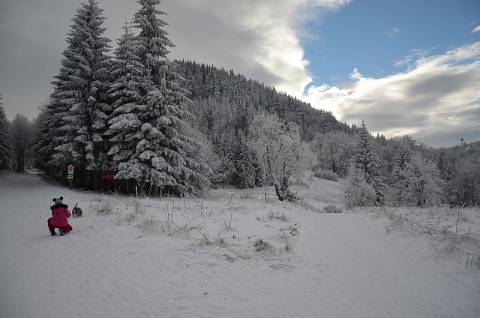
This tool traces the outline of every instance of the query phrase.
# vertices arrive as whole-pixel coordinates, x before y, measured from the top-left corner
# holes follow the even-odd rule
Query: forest
[[[168,38],[158,0],[141,0],[131,22],[125,24],[123,33],[112,50],[112,40],[105,37],[104,16],[98,2],[89,0],[78,9],[68,34],[59,72],[54,78],[51,96],[40,105],[37,117],[31,121],[19,113],[10,123],[0,103],[0,169],[7,169],[22,173],[31,168],[41,169],[49,179],[67,185],[67,165],[75,166],[74,187],[99,191],[101,173],[115,171],[116,191],[149,195],[200,196],[211,187],[235,186],[241,189],[272,185],[279,200],[298,200],[289,185],[300,181],[305,171],[312,170],[316,177],[335,181],[346,180],[345,207],[386,205],[423,207],[432,205],[473,206],[480,204],[480,141],[468,143],[461,139],[456,147],[434,149],[415,140],[413,136],[386,137],[369,133],[365,121],[358,126],[339,122],[332,113],[316,109],[309,104],[242,75],[196,61],[172,60],[168,58],[168,48],[174,45]]]

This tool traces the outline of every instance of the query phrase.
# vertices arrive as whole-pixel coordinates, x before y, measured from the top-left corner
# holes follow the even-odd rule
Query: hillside
[[[232,189],[213,190],[205,199],[154,198],[136,198],[69,190],[46,182],[36,175],[0,172],[1,221],[0,226],[0,316],[6,318],[23,317],[341,317],[479,317],[480,275],[478,266],[465,266],[465,257],[456,259],[447,254],[435,258],[431,239],[404,231],[386,231],[392,224],[379,213],[360,211],[336,214],[317,213],[328,204],[341,205],[341,183],[311,179],[293,189],[304,199],[301,204],[293,204],[274,200],[273,189],[238,190]],[[46,224],[52,197],[65,196],[64,202],[72,206],[78,203],[85,216],[69,220],[75,230],[64,237],[50,237]],[[479,213],[473,210],[460,221],[459,230],[478,231]]]

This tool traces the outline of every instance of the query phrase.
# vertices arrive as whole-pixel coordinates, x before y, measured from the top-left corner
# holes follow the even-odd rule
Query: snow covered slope
[[[270,189],[265,198],[264,190],[246,191],[224,189],[212,191],[206,199],[140,199],[70,190],[47,183],[35,175],[0,172],[0,318],[57,317],[302,317],[480,317],[480,271],[453,259],[432,257],[431,245],[425,240],[412,238],[400,231],[386,232],[387,219],[372,217],[372,213],[363,212],[332,214],[320,214],[312,210],[312,205],[340,204],[336,183],[317,184],[299,191],[309,198],[302,205],[275,201]],[[71,208],[77,203],[83,210],[83,217],[69,220],[75,230],[63,237],[51,237],[46,225],[52,198],[61,196]]]

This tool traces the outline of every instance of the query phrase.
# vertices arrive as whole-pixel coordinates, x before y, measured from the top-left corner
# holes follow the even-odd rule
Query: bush
[[[317,168],[315,171],[314,176],[320,179],[323,179],[333,181],[338,181],[339,178],[338,175],[334,172],[328,170],[320,169],[322,168]]]
[[[337,208],[335,205],[331,204],[323,208],[323,212],[326,213],[341,213],[344,211],[340,208]]]
[[[349,176],[347,180],[349,182],[345,191],[344,203],[347,208],[360,207],[374,206],[376,199],[376,193],[372,185],[369,184],[362,173],[353,168],[351,168]]]

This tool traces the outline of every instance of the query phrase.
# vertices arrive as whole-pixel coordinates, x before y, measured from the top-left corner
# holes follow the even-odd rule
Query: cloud
[[[308,21],[336,11],[348,4],[350,0],[211,0],[177,1],[161,1],[160,9],[168,14],[160,18],[170,24],[166,27],[170,40],[177,46],[171,49],[170,58],[192,60],[229,69],[293,95],[300,96],[306,86],[311,80],[300,39],[305,34],[302,26]],[[0,26],[0,42],[9,44],[0,46],[1,65],[0,82],[5,110],[10,119],[18,112],[26,115],[31,118],[37,114],[36,106],[45,101],[53,89],[50,83],[60,68],[61,54],[66,47],[66,35],[70,30],[71,20],[80,6],[80,2],[59,0],[7,0],[2,3]],[[121,34],[125,20],[130,21],[139,7],[137,1],[127,0],[101,0],[98,5],[104,9],[106,36],[112,40],[112,47],[116,46],[116,40]]]
[[[480,32],[480,25],[476,27],[470,32],[473,33]]]
[[[294,95],[301,95],[304,89],[312,80],[306,67],[309,63],[304,57],[304,51],[301,44],[300,37],[304,31],[301,27],[309,20],[320,15],[334,12],[347,5],[350,1],[334,0],[301,0],[297,1],[285,0],[246,0],[242,1],[232,0],[199,0],[195,1],[173,1],[168,3],[169,16],[173,11],[181,25],[176,27],[172,26],[171,37],[178,46],[172,50],[172,55],[178,58],[185,58],[207,63],[233,70],[244,75],[248,78],[256,79],[268,85],[274,85],[277,90],[287,92]],[[185,18],[178,19],[183,14]]]
[[[469,141],[480,140],[480,91],[480,41],[434,56],[426,56],[420,53],[416,58],[410,57],[405,60],[409,67],[407,71],[381,78],[364,77],[356,68],[350,76],[351,81],[340,87],[331,87],[327,85],[311,86],[303,98],[315,107],[329,110],[340,120],[359,124],[363,118],[371,132],[384,134],[388,137],[407,134],[411,135],[418,140],[433,146],[457,144],[462,137]]]
[[[384,34],[387,35],[389,37],[393,37],[400,33],[400,29],[397,27],[395,27],[393,28]]]

